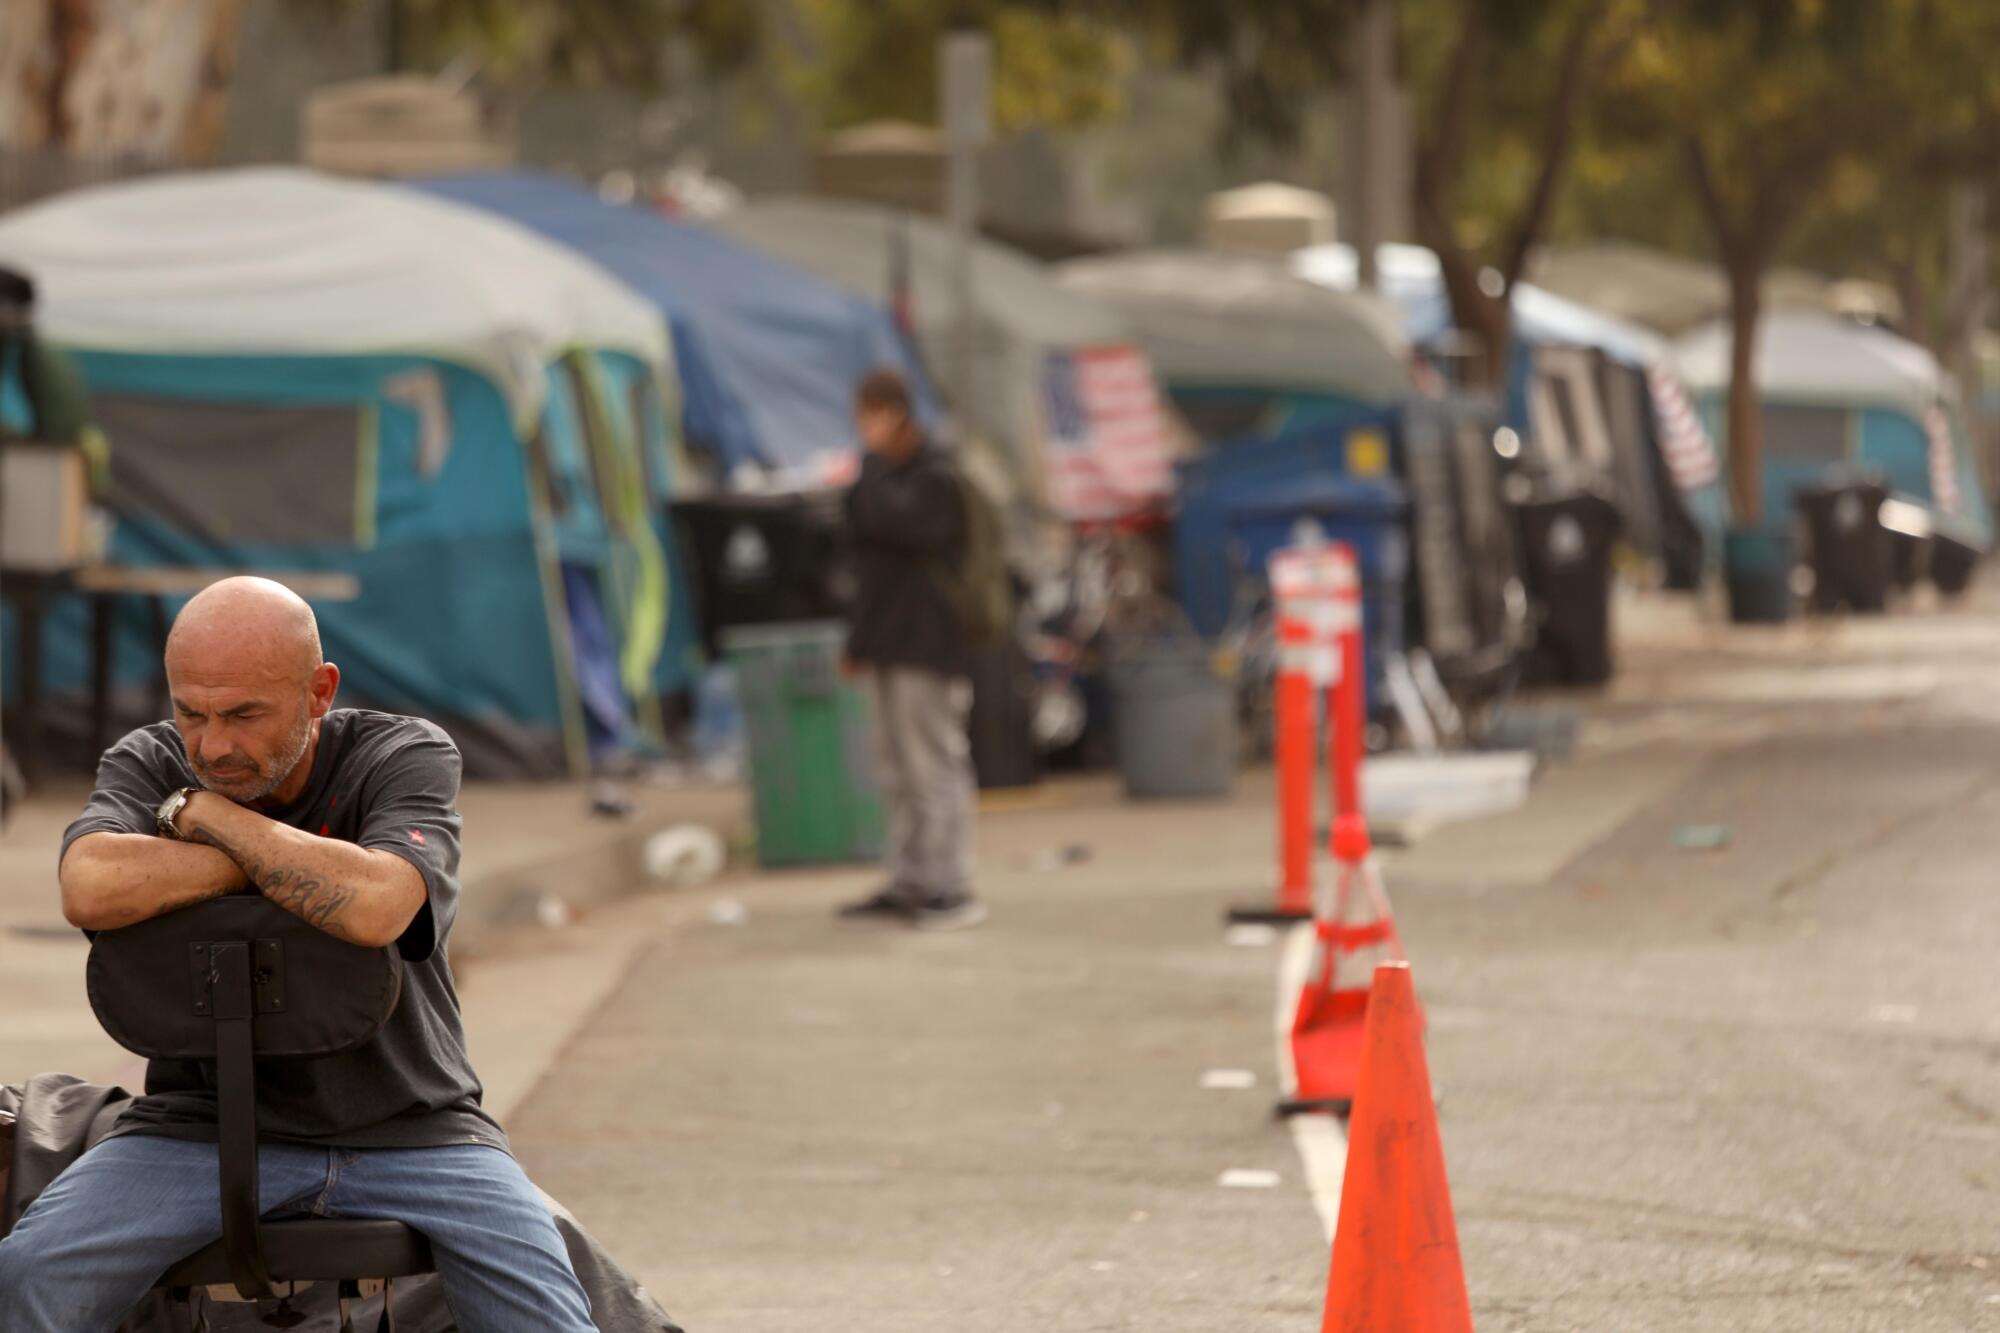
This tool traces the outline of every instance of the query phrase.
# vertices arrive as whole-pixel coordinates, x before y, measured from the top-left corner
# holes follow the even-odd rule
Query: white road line
[[[1330,1244],[1336,1227],[1348,1143],[1341,1120],[1329,1114],[1317,1113],[1289,1116],[1287,1123],[1299,1153],[1309,1193]],[[1312,924],[1304,923],[1289,929],[1280,956],[1275,1013],[1279,1078],[1283,1095],[1288,1096],[1296,1089],[1296,1073],[1292,1061],[1290,1037],[1297,1002],[1311,966],[1314,935]]]

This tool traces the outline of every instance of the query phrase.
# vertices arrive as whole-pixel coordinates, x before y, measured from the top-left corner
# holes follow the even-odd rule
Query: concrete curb
[[[566,839],[560,846],[489,868],[475,864],[462,879],[460,909],[452,931],[453,954],[472,956],[491,944],[499,931],[562,924],[576,912],[668,886],[653,877],[646,863],[646,848],[655,835],[690,824],[715,832],[726,848],[732,847],[742,820],[733,814],[707,811],[668,819],[650,813],[611,823],[592,823],[589,836]]]

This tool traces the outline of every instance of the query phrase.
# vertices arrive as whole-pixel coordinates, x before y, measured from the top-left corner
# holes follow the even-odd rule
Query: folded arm
[[[218,849],[145,834],[103,831],[86,834],[73,842],[61,861],[60,878],[64,916],[69,923],[84,930],[114,930],[182,907],[251,887],[242,867]]]
[[[427,900],[426,881],[414,864],[395,853],[321,837],[279,823],[213,793],[202,792],[192,796],[176,822],[183,837],[223,854],[264,896],[310,924],[351,943],[373,948],[395,944]]]

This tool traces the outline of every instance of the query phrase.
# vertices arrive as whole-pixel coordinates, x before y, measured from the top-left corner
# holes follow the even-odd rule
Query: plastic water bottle
[[[692,739],[697,761],[705,775],[718,780],[734,780],[741,771],[745,746],[744,721],[734,669],[726,664],[711,665],[703,674],[696,688]]]

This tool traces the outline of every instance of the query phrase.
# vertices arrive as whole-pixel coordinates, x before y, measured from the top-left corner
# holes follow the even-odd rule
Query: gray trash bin
[[[1115,644],[1108,667],[1114,705],[1113,732],[1115,755],[1127,795],[1138,798],[1217,798],[1227,796],[1233,788],[1239,753],[1233,682],[1217,670],[1210,649],[1197,638],[1187,637],[1131,639]]]

